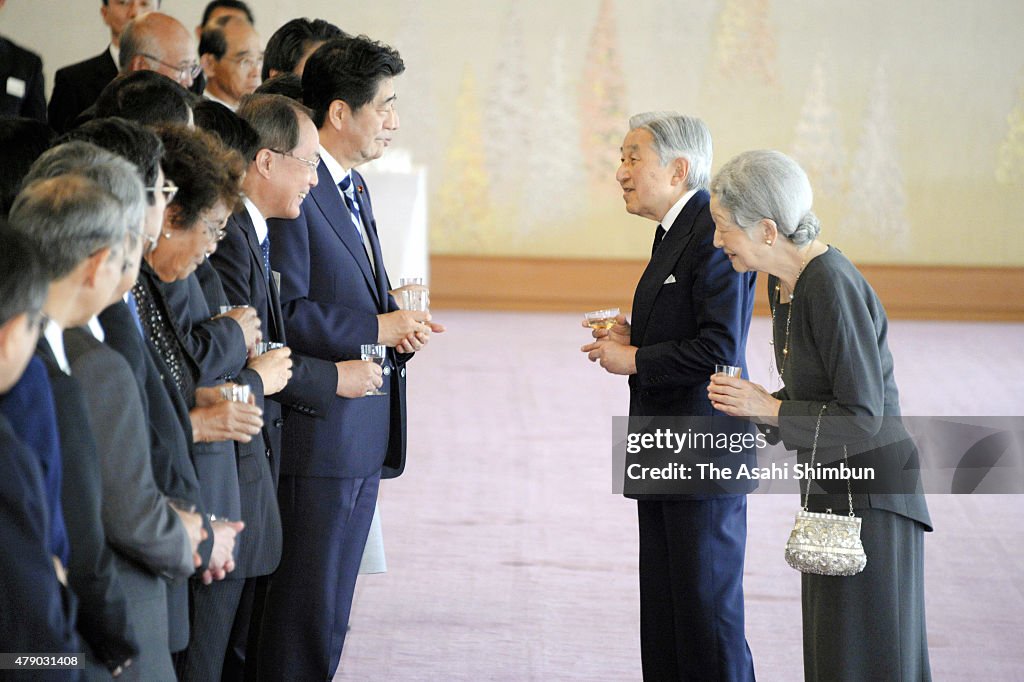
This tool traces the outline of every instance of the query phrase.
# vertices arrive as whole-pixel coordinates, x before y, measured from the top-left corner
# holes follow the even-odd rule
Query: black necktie
[[[667,232],[663,227],[659,224],[657,228],[653,243],[652,250],[652,258],[662,241]]]

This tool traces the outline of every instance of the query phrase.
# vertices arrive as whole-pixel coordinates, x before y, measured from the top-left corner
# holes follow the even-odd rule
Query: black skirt
[[[805,680],[815,682],[883,680],[891,682],[918,682],[931,680],[927,643],[924,596],[924,525],[905,516],[878,509],[864,509],[856,513],[863,518],[861,535],[867,558],[866,569],[856,576],[840,577],[803,574],[802,579],[802,601]]]

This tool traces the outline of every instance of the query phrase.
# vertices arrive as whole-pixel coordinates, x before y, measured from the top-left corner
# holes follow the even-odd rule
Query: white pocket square
[[[676,279],[674,275],[675,274],[670,274],[666,279],[662,285],[666,285],[676,283]]]

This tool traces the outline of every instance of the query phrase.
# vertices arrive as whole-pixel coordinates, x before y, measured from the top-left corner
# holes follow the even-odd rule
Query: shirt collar
[[[119,58],[120,51],[119,47],[111,43],[108,48],[108,51],[113,60],[115,65],[120,69]]]
[[[666,232],[671,229],[671,227],[682,211],[689,199],[699,191],[695,189],[687,192],[672,206],[661,221],[661,225]]]
[[[350,172],[345,170],[341,165],[326,149],[323,145],[320,145],[320,154],[322,162],[325,166],[331,176],[336,187]]]
[[[243,201],[246,209],[253,223],[258,242],[262,244],[268,233],[268,226],[266,220],[257,207],[248,197],[243,197]]]
[[[213,101],[223,105],[233,112],[237,110],[237,105],[233,105],[211,94],[207,91],[204,90],[203,97],[211,101]]]
[[[71,369],[65,351],[63,339],[63,331],[58,324],[51,319],[48,319],[45,327],[43,333],[58,364],[64,373],[70,375]]]
[[[98,341],[103,342],[105,341],[105,332],[97,316],[94,316],[87,322],[86,327],[88,330]]]

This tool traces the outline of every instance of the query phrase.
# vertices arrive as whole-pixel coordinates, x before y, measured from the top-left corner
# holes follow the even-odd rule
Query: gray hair
[[[300,103],[282,95],[264,94],[244,95],[237,110],[237,115],[251,125],[260,137],[260,147],[281,152],[291,152],[299,144],[300,124],[300,116],[312,117],[312,111]]]
[[[93,254],[104,248],[119,249],[123,246],[125,234],[121,206],[115,197],[95,181],[80,174],[67,174],[52,178],[37,180],[26,186],[16,198],[9,217],[10,228],[25,236],[39,254],[42,265],[51,281],[61,280]]]
[[[713,148],[711,135],[705,123],[699,118],[682,115],[671,111],[647,112],[632,116],[629,122],[630,130],[644,129],[652,135],[654,148],[663,166],[678,158],[684,158],[688,162],[687,189],[707,189],[713,157]]]
[[[774,221],[780,234],[797,246],[803,246],[814,240],[820,232],[820,222],[811,209],[813,202],[813,192],[807,175],[797,162],[780,152],[772,150],[757,150],[742,153],[725,164],[716,175],[711,184],[711,192],[718,200],[720,205],[731,213],[736,224],[749,232],[764,218]]]
[[[25,186],[36,180],[72,173],[90,178],[114,196],[122,206],[121,218],[117,221],[122,229],[120,241],[110,246],[120,246],[126,235],[130,237],[133,246],[141,234],[147,204],[144,186],[140,177],[138,167],[126,159],[92,143],[78,140],[55,146],[46,152],[32,165],[24,181]]]

